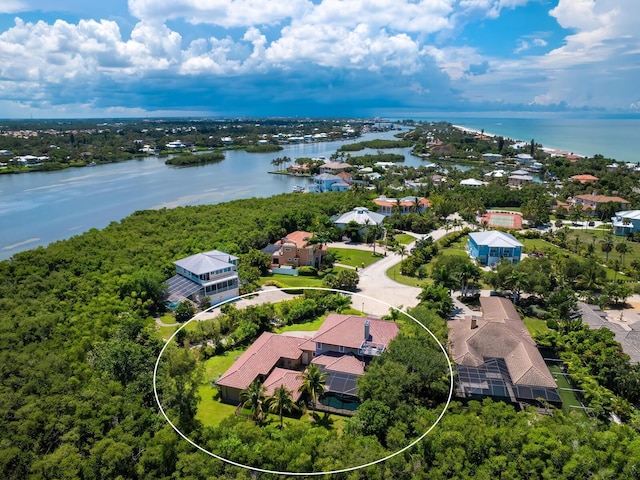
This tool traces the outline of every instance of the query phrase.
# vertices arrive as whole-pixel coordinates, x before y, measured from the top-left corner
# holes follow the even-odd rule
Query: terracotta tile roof
[[[292,399],[295,403],[300,399],[301,393],[299,389],[303,382],[301,375],[301,372],[276,367],[272,372],[265,380],[263,384],[265,388],[265,394],[267,397],[272,396],[277,388],[283,385],[292,392]]]
[[[298,345],[305,340],[300,338],[278,335],[265,331],[216,382],[219,385],[245,390],[259,375],[267,375],[275,366],[281,358],[296,360],[301,357],[302,351]]]
[[[597,203],[597,204],[610,202],[614,202],[624,204],[629,204],[630,202],[620,197],[614,196],[583,194],[585,195],[576,195],[573,200],[581,200],[589,202]]]
[[[450,349],[452,358],[456,364],[475,367],[482,365],[486,358],[503,358],[506,364],[512,380],[515,385],[525,385],[556,388],[557,386],[534,342],[510,301],[500,297],[480,297],[484,317],[476,319],[477,328],[471,329],[472,318],[449,321],[450,329],[449,339],[451,345]]]
[[[599,180],[599,178],[589,174],[583,174],[581,175],[575,175],[571,177],[570,176],[571,180],[577,181],[581,183],[585,183],[594,182]]]
[[[281,245],[288,242],[295,244],[297,248],[304,248],[309,245],[306,239],[310,239],[313,235],[312,233],[303,231],[295,231],[288,234],[280,241],[276,242],[276,245]]]
[[[418,200],[419,205],[428,208],[430,206],[430,202],[428,199],[421,197],[405,197],[399,200],[399,206],[412,207],[415,205],[415,199],[419,199]],[[398,205],[398,199],[381,196],[373,200],[374,203],[379,206],[383,206],[394,207]]]
[[[352,374],[357,375],[364,375],[364,363],[352,355],[342,355],[338,356],[326,355],[321,355],[313,358],[311,363],[321,366],[328,371]]]
[[[321,327],[309,341],[301,345],[302,349],[315,351],[315,343],[318,342],[325,344],[339,346],[343,346],[347,348],[360,348],[365,340],[364,335],[365,321],[369,321],[370,342],[387,346],[392,339],[397,335],[399,331],[398,327],[395,323],[382,320],[350,315],[342,315],[333,313],[328,315]]]

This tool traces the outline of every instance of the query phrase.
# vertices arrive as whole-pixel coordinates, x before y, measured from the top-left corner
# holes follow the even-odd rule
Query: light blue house
[[[349,184],[347,183],[339,176],[328,173],[323,173],[313,177],[314,184],[309,187],[309,191],[317,192],[321,193],[331,191],[345,191],[349,189]]]
[[[467,251],[469,255],[481,265],[491,266],[503,259],[515,264],[519,262],[521,257],[523,245],[512,235],[507,233],[496,231],[486,231],[484,232],[474,232],[469,234],[469,240],[467,246]]]
[[[612,219],[613,233],[620,236],[638,232],[640,231],[640,210],[633,210],[629,211],[622,211],[616,212],[614,217]]]

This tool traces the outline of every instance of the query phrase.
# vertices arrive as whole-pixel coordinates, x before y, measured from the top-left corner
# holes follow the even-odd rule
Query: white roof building
[[[370,212],[366,207],[357,207],[351,211],[345,213],[334,219],[334,224],[341,228],[345,226],[352,221],[364,226],[368,224],[372,225],[376,224],[381,225],[385,217],[384,215],[374,212]]]
[[[504,232],[496,231],[486,231],[482,232],[473,232],[469,233],[469,237],[473,239],[478,245],[487,245],[498,248],[505,247],[522,247],[523,245],[512,235]]]
[[[479,180],[472,178],[468,178],[470,179],[465,179],[460,182],[460,185],[465,186],[479,187],[487,184],[486,183]]]

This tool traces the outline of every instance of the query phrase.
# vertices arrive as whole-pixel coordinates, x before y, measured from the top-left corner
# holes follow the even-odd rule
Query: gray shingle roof
[[[183,268],[197,275],[213,272],[213,271],[232,266],[231,261],[238,260],[238,257],[229,254],[218,250],[212,250],[210,251],[196,254],[179,260],[174,262],[175,265]]]

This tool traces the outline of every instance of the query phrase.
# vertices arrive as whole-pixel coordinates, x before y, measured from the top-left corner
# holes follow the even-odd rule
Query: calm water
[[[478,130],[484,129],[486,133],[490,133],[528,142],[532,139],[545,147],[563,150],[586,156],[600,154],[608,158],[626,162],[640,162],[640,151],[638,147],[638,138],[640,138],[640,118],[622,119],[568,118],[557,116],[551,117],[547,116],[538,118],[472,117],[455,116],[446,118],[451,123]]]
[[[0,175],[0,259],[5,259],[20,251],[69,237],[92,228],[102,228],[129,215],[137,210],[214,203],[243,198],[268,196],[291,191],[294,185],[309,183],[301,178],[269,174],[272,159],[286,155],[293,158],[324,156],[328,158],[346,141],[285,146],[283,151],[267,154],[249,154],[243,151],[227,151],[225,160],[217,164],[179,169],[165,166],[164,159],[153,157],[114,164],[52,172],[39,172],[17,175]],[[636,140],[640,131],[640,119],[611,120],[548,118],[489,118],[440,116],[426,120],[446,120],[456,124],[511,138],[529,141],[533,138],[546,147],[562,149],[585,155],[600,154],[623,161],[640,161]],[[418,166],[424,162],[411,156],[408,149],[385,150],[405,154],[405,165]],[[395,131],[382,134],[368,134],[356,140],[379,138],[393,138]],[[351,154],[363,155],[365,151]]]
[[[75,168],[54,172],[38,172],[16,175],[0,175],[0,259],[5,259],[20,251],[69,237],[93,228],[103,228],[111,222],[120,220],[137,210],[215,203],[242,198],[263,197],[292,191],[294,185],[310,183],[307,179],[266,173],[272,169],[271,160],[286,155],[293,158],[324,156],[328,159],[346,141],[288,145],[282,151],[268,154],[250,154],[240,150],[227,151],[225,160],[220,163],[188,168],[174,168],[166,166],[163,159],[155,157],[93,167]],[[421,160],[411,156],[408,149],[395,149],[390,151],[405,154],[405,165],[420,166]],[[355,141],[377,138],[392,138],[396,131],[364,135]],[[351,154],[362,155],[365,151]]]

